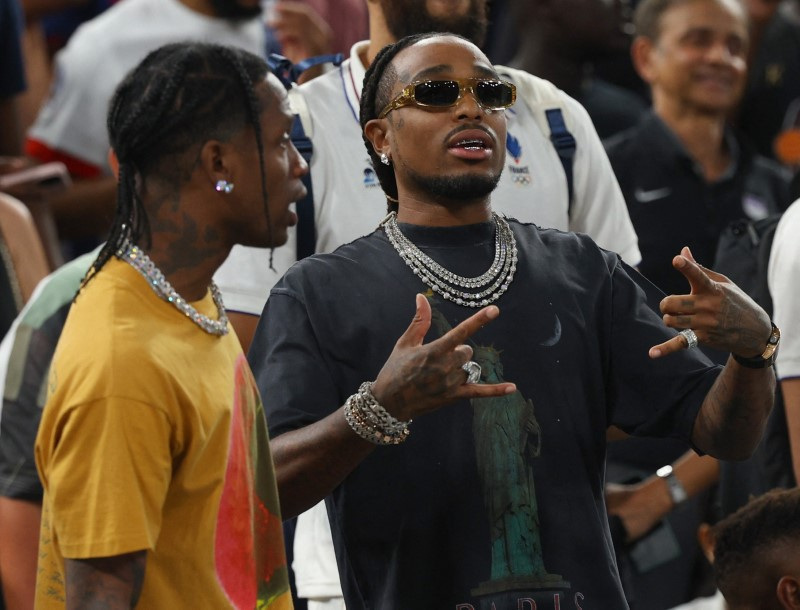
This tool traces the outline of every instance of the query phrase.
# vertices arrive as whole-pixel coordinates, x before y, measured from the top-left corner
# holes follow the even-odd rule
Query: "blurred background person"
[[[646,111],[648,105],[639,95],[597,77],[594,73],[594,62],[603,57],[628,54],[631,41],[630,11],[625,0],[506,0],[508,16],[516,29],[518,46],[508,65],[528,72],[550,81],[576,99],[586,108],[601,138],[605,138],[637,124]]]
[[[800,23],[794,21],[780,10],[781,0],[745,0],[750,26],[750,44],[748,56],[749,71],[746,85],[741,102],[733,115],[736,126],[760,154],[777,160],[789,166],[792,161],[781,155],[776,145],[779,138],[792,122],[787,115],[792,104],[800,104]]]
[[[67,259],[98,244],[110,226],[114,205],[115,184],[107,159],[109,148],[104,119],[111,93],[127,72],[150,51],[166,43],[186,39],[194,39],[232,45],[263,57],[265,52],[266,36],[258,0],[123,0],[87,22],[71,36],[68,43],[55,57],[54,75],[49,97],[27,135],[26,153],[41,162],[57,160],[67,164],[75,185],[64,193],[51,199],[51,206],[60,237],[69,242]]]
[[[651,91],[653,108],[640,124],[607,140],[607,149],[638,235],[643,258],[639,270],[668,295],[680,290],[681,277],[672,270],[670,252],[682,244],[688,245],[698,261],[713,269],[720,235],[733,222],[767,217],[784,209],[790,201],[788,173],[776,163],[762,156],[730,127],[728,118],[739,102],[745,84],[749,34],[745,9],[737,0],[642,0],[637,6],[634,21],[637,33],[632,46],[633,64]],[[627,440],[609,447],[609,481],[630,483],[643,479],[638,491],[648,498],[651,520],[645,519],[647,525],[660,524],[650,535],[644,536],[636,547],[623,546],[621,561],[629,567],[628,589],[633,607],[660,610],[686,601],[708,590],[711,576],[697,548],[694,535],[707,510],[710,491],[720,475],[720,466],[667,442]],[[615,507],[615,500],[609,499],[610,511],[629,519],[633,505]],[[661,478],[655,474],[663,466],[679,464]],[[630,542],[643,534],[640,527],[632,527]],[[725,355],[706,352],[721,362]]]
[[[785,337],[776,369],[783,394],[795,478],[800,481],[800,298],[798,298],[798,286],[800,286],[800,241],[798,237],[800,229],[800,198],[783,215],[775,233],[770,257],[768,278],[770,291],[773,301],[775,321],[786,323],[786,329],[781,333]]]
[[[21,44],[22,22],[22,14],[17,0],[0,0],[0,155],[20,155],[22,148],[22,135],[20,128],[19,96],[26,90],[26,84]]]

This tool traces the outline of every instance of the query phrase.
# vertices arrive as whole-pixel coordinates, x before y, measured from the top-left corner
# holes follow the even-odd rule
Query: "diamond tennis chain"
[[[383,227],[390,242],[403,260],[419,278],[435,292],[440,293],[442,297],[459,305],[476,308],[485,306],[495,301],[506,291],[513,280],[518,259],[517,254],[516,240],[506,220],[494,212],[492,216],[495,224],[495,257],[489,269],[481,275],[473,278],[464,277],[449,271],[428,256],[409,240],[399,229],[395,212],[391,212],[383,223]],[[467,292],[461,289],[466,289],[473,292]]]
[[[147,280],[149,285],[158,296],[173,305],[207,333],[214,335],[221,336],[228,333],[228,320],[221,295],[215,283],[211,281],[210,288],[213,301],[217,308],[219,319],[215,320],[199,312],[177,293],[161,272],[147,255],[137,246],[126,240],[117,251],[117,256],[131,265]]]

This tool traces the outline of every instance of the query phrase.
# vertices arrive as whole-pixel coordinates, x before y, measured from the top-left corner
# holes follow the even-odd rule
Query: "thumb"
[[[421,345],[430,327],[432,314],[430,304],[425,296],[419,293],[415,296],[416,312],[409,326],[396,343],[400,346],[407,346],[411,347]]]

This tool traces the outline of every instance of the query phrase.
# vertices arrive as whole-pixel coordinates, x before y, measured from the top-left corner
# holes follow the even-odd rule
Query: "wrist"
[[[743,367],[758,369],[773,366],[780,340],[780,331],[774,323],[771,323],[771,329],[770,334],[766,341],[762,352],[753,356],[747,357],[736,354],[732,354],[733,359]]]
[[[663,481],[670,499],[672,508],[686,501],[689,497],[687,492],[683,485],[677,477],[671,465],[667,465],[656,470],[656,476]]]

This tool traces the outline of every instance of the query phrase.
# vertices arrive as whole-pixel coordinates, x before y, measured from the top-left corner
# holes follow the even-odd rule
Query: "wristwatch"
[[[766,347],[762,354],[751,358],[746,358],[733,354],[733,358],[741,365],[745,367],[754,369],[765,368],[773,365],[780,340],[780,331],[776,325],[772,322],[772,331],[767,341]]]
[[[656,475],[660,478],[664,479],[667,484],[671,499],[676,506],[688,499],[688,495],[685,489],[674,473],[672,465],[667,465],[660,468],[656,471]]]

